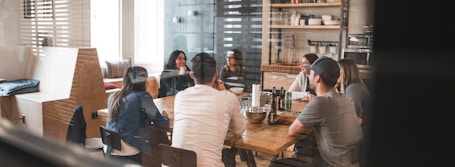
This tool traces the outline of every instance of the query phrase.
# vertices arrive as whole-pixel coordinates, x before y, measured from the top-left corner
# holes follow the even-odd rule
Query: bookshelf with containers
[[[270,89],[268,88],[279,85],[271,85],[266,81],[272,81],[277,79],[281,80],[285,87],[289,87],[293,80],[300,70],[300,63],[303,55],[307,53],[315,53],[319,56],[327,56],[337,60],[341,57],[341,49],[344,48],[347,31],[347,22],[348,10],[346,0],[325,0],[316,2],[304,3],[310,0],[299,1],[292,3],[288,3],[282,0],[263,0],[262,51],[261,68],[263,89]]]

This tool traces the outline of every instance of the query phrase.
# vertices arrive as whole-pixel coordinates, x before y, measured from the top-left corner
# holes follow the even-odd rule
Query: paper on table
[[[260,105],[260,101],[261,91],[260,84],[253,84],[252,87],[252,107],[259,107]]]
[[[306,97],[308,93],[306,92],[302,92],[292,91],[292,98],[293,100],[297,99],[301,99],[306,98]]]

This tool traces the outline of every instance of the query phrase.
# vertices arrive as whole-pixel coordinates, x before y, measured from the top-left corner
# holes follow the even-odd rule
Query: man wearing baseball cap
[[[352,159],[356,156],[354,150],[363,137],[362,131],[356,115],[354,106],[346,95],[341,93],[337,93],[335,86],[340,75],[340,69],[337,62],[331,58],[324,56],[320,56],[310,67],[310,74],[309,78],[310,86],[316,90],[317,96],[310,101],[298,116],[280,116],[275,120],[282,123],[292,123],[289,128],[289,136],[301,139],[311,132],[314,134],[317,148],[314,152],[311,160],[303,160],[295,158],[287,158],[273,162],[272,166],[278,167],[279,166],[297,165],[325,167],[329,166],[344,167],[359,166],[359,162]]]

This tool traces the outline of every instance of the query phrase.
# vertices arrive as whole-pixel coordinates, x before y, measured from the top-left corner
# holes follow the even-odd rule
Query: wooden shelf
[[[319,25],[315,26],[307,25],[303,26],[297,25],[271,25],[270,29],[271,28],[284,29],[332,29],[337,30],[341,27],[338,25],[333,25],[335,26],[327,25]]]
[[[262,72],[280,72],[294,74],[298,74],[301,70],[300,64],[292,65],[274,64],[262,64],[260,70]]]
[[[337,7],[341,6],[341,2],[329,2],[327,3],[307,3],[289,4],[271,4],[271,7],[276,8],[288,8],[305,7]]]

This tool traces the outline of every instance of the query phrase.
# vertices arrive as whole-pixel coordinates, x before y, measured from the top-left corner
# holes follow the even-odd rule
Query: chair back
[[[86,134],[86,122],[83,113],[83,109],[81,105],[79,105],[75,107],[73,114],[68,126],[66,140],[67,143],[72,142],[70,143],[75,143],[85,146]]]
[[[119,133],[107,129],[103,126],[100,126],[100,130],[101,136],[102,141],[107,147],[105,154],[105,159],[109,158],[112,151],[112,149],[121,150],[121,138],[119,134]]]
[[[197,165],[197,156],[195,152],[191,150],[184,149],[170,146],[171,145],[164,144],[160,144],[161,151],[163,164],[170,167],[196,167]]]

